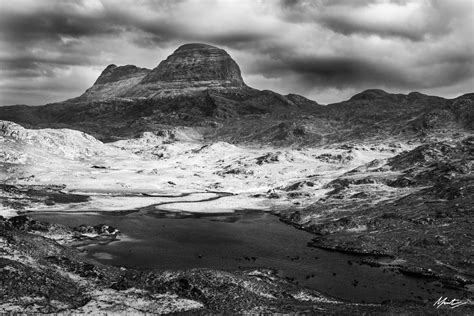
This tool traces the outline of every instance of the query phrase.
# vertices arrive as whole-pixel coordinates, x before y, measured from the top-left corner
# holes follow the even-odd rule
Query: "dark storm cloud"
[[[79,37],[103,34],[110,34],[120,32],[120,28],[109,21],[105,20],[103,15],[99,14],[91,16],[78,12],[77,7],[73,6],[68,2],[50,6],[46,5],[38,10],[5,12],[1,16],[0,23],[1,37],[18,43],[41,41],[61,40],[61,36]]]
[[[258,70],[270,77],[280,77],[291,73],[300,76],[300,81],[310,86],[318,85],[318,86],[343,88],[349,86],[358,81],[366,83],[392,85],[405,85],[409,80],[395,68],[360,59],[345,57],[323,56],[306,56],[304,57],[293,57],[283,58],[278,62],[263,64]]]
[[[260,33],[247,30],[230,32],[210,34],[195,33],[191,30],[180,30],[179,26],[175,27],[163,27],[150,29],[148,28],[142,28],[141,30],[147,33],[142,34],[134,39],[134,43],[143,47],[147,47],[166,46],[173,42],[198,42],[211,43],[215,45],[222,45],[227,47],[244,49],[245,48],[252,48],[260,41],[268,40],[274,37],[270,34]]]
[[[1,68],[15,67],[38,67],[38,64],[46,64],[52,67],[62,64],[76,65],[81,64],[93,63],[93,58],[90,53],[98,53],[97,47],[92,47],[92,52],[88,51],[91,47],[82,47],[78,45],[74,45],[74,41],[87,40],[94,38],[118,37],[126,33],[131,33],[131,41],[136,45],[150,48],[159,46],[165,47],[171,43],[184,42],[207,42],[232,47],[269,38],[269,34],[261,32],[257,29],[226,30],[222,32],[217,27],[211,32],[200,32],[196,25],[183,23],[182,17],[175,19],[168,16],[167,11],[175,9],[182,1],[150,1],[132,2],[133,6],[120,5],[116,2],[103,2],[100,10],[84,11],[87,1],[52,1],[53,5],[41,7],[28,11],[23,10],[0,13],[0,38],[10,46],[20,51],[28,50],[35,47],[42,47],[55,50],[61,56],[53,58],[44,58],[39,54],[32,54],[28,57],[14,55],[15,61],[6,62],[0,58]],[[133,9],[140,9],[137,14]],[[147,15],[146,12],[157,13]]]
[[[400,37],[408,39],[414,41],[419,41],[424,39],[426,33],[421,33],[408,28],[394,28],[389,26],[381,28],[376,28],[372,25],[358,21],[348,21],[341,17],[330,17],[321,18],[321,23],[329,28],[334,31],[346,35],[350,35],[356,33],[371,35],[369,34],[375,34],[386,37]]]
[[[72,97],[86,89],[108,63],[125,63],[152,68],[180,45],[187,42],[202,42],[222,46],[237,60],[248,83],[258,88],[263,87],[285,92],[301,93],[314,98],[332,101],[360,89],[375,87],[405,91],[423,89],[430,91],[437,89],[451,95],[462,93],[474,80],[474,44],[472,39],[474,11],[472,1],[358,0],[286,0],[276,1],[200,0],[121,1],[105,0],[60,1],[2,0],[0,4],[0,103],[36,103],[37,99],[51,101],[60,96]],[[338,96],[331,97],[328,91],[338,90]]]
[[[279,45],[258,48],[257,51],[264,53],[267,58],[263,60],[256,60],[252,65],[252,74],[262,74],[268,78],[278,78],[289,76],[295,78],[299,85],[305,89],[317,86],[324,88],[332,87],[340,89],[351,87],[363,88],[372,86],[389,87],[400,89],[417,89],[437,87],[455,84],[467,80],[472,80],[474,76],[474,69],[472,51],[438,51],[431,54],[418,57],[414,60],[414,65],[410,67],[403,65],[405,59],[397,60],[375,58],[369,54],[363,56],[346,53],[327,55],[321,55],[311,54],[301,55],[292,47],[286,47]]]
[[[171,43],[182,42],[203,42],[230,47],[247,47],[259,41],[269,40],[274,36],[267,30],[261,30],[258,28],[250,28],[245,25],[240,25],[236,29],[225,28],[225,25],[218,25],[217,27],[206,29],[205,25],[212,21],[206,21],[204,17],[202,22],[198,23],[188,20],[189,16],[181,16],[174,18],[166,14],[145,16],[136,14],[130,14],[129,10],[124,10],[123,7],[110,7],[105,18],[112,23],[120,23],[125,30],[139,32],[135,38],[134,42],[145,47],[156,46],[165,46]],[[154,8],[159,12],[176,9],[178,8],[178,3],[185,4],[186,1],[175,2],[171,1],[162,6],[156,7],[156,3],[152,2]],[[187,14],[194,14],[199,15],[199,12],[184,12]],[[212,5],[213,1],[205,1],[202,3]],[[225,23],[225,17],[221,17]],[[205,7],[203,11],[208,10]],[[211,7],[208,11],[212,11]]]
[[[68,54],[64,54],[60,56],[54,57],[41,56],[37,56],[30,54],[23,55],[11,56],[4,57],[0,57],[0,69],[33,69],[38,67],[42,64],[46,64],[57,67],[72,66],[77,65],[81,65],[85,64],[89,62],[89,58],[84,55]]]

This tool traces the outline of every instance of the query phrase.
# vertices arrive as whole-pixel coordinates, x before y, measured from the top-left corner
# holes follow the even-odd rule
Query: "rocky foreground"
[[[19,214],[34,212],[135,212],[231,212],[236,209],[262,209],[272,211],[285,222],[316,234],[310,246],[362,255],[361,261],[372,266],[386,265],[410,275],[438,280],[440,286],[458,289],[459,299],[469,299],[472,295],[473,276],[472,247],[472,136],[455,141],[443,140],[426,144],[340,144],[324,148],[298,149],[245,148],[225,143],[203,144],[194,130],[170,130],[105,145],[85,134],[66,130],[28,130],[9,122],[3,122],[2,151],[2,177],[7,180],[0,187],[2,219],[0,229],[2,246],[1,261],[2,284],[0,306],[4,311],[53,312],[138,312],[167,313],[187,310],[213,312],[231,311],[266,312],[314,311],[341,312],[435,312],[431,305],[409,302],[390,302],[380,305],[352,304],[328,297],[278,278],[271,270],[233,271],[196,270],[186,271],[142,271],[106,266],[87,258],[75,247],[89,243],[106,243],[114,240],[119,232],[107,226],[71,228],[33,221]],[[455,310],[463,313],[471,309],[471,305],[463,305]],[[177,196],[162,202],[164,193]]]

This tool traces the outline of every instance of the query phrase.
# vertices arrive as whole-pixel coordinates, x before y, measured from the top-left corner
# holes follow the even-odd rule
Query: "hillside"
[[[112,99],[101,101],[51,104],[39,107],[21,106],[0,107],[0,118],[35,128],[72,128],[86,132],[104,141],[134,137],[145,131],[151,131],[163,125],[178,126],[205,127],[208,140],[222,140],[235,143],[265,143],[277,145],[308,144],[317,145],[351,139],[362,140],[377,137],[422,137],[438,132],[472,130],[473,105],[474,99],[471,94],[450,100],[432,96],[396,95],[386,93],[383,97],[350,100],[325,106],[300,98],[295,99],[272,92],[247,89],[238,92],[207,89],[198,93],[167,98],[153,99]]]

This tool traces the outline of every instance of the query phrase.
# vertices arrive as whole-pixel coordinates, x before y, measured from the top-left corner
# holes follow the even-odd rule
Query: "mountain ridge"
[[[165,126],[184,126],[205,128],[208,141],[267,143],[275,145],[319,145],[343,140],[394,137],[424,137],[433,132],[472,130],[474,117],[474,93],[451,99],[427,95],[417,92],[406,94],[394,94],[378,89],[365,90],[344,101],[323,106],[302,96],[294,94],[283,95],[269,90],[260,90],[247,86],[242,77],[239,66],[225,50],[206,44],[191,43],[182,45],[153,69],[141,68],[133,65],[117,66],[113,64],[107,66],[92,86],[79,97],[42,106],[14,106],[0,107],[0,119],[13,121],[33,128],[53,127],[78,129],[105,141],[134,137],[141,133]]]

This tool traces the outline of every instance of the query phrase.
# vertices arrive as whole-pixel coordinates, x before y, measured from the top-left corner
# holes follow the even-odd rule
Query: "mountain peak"
[[[117,66],[114,64],[109,64],[103,71],[94,84],[94,85],[103,84],[124,80],[139,76],[143,76],[151,70],[144,68],[140,68],[133,65]]]
[[[351,97],[350,100],[370,100],[382,97],[385,97],[389,95],[390,94],[385,91],[380,89],[370,89],[363,91]]]
[[[219,48],[208,44],[200,43],[188,43],[180,46],[175,50],[175,53],[180,51],[193,50],[200,50],[215,49],[219,49]]]
[[[240,68],[237,64],[225,50],[207,44],[195,43],[191,43],[182,45],[163,61],[144,78],[141,83],[146,84],[155,83],[164,85],[164,88],[186,88],[191,87],[195,88],[202,87],[243,87],[245,85],[241,76]]]

